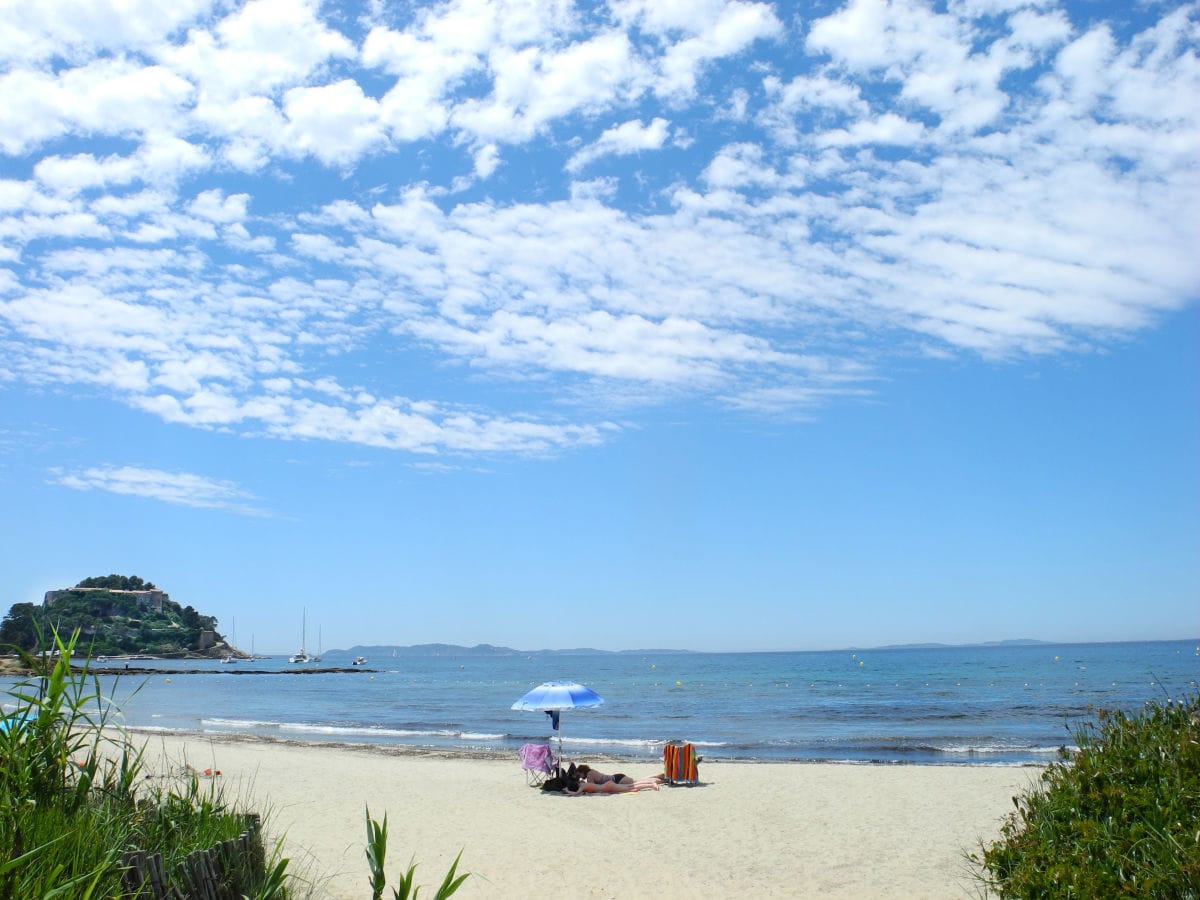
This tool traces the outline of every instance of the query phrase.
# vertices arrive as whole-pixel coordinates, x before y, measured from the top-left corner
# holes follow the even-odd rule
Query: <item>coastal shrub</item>
[[[1014,800],[1015,809],[1001,826],[1002,838],[973,856],[986,891],[1005,898],[1096,898],[1101,897],[1200,898],[1200,698],[1195,696],[1149,704],[1140,714],[1098,710],[1097,720],[1075,729],[1076,751],[1046,768],[1038,785]]]
[[[384,815],[382,823],[372,819],[368,807],[366,813],[367,842],[366,855],[370,871],[369,881],[372,891],[372,900],[381,900],[387,882],[385,868],[388,838],[387,830],[387,814]],[[470,874],[457,875],[457,869],[462,856],[460,851],[434,895],[434,900],[443,900],[453,895]],[[408,870],[398,878],[397,886],[392,892],[393,900],[416,900],[420,887],[414,886],[416,863],[411,861]]]
[[[6,700],[16,705],[0,726],[0,849],[0,900],[24,900],[31,897],[121,897],[124,852],[134,850],[162,856],[165,871],[170,873],[194,851],[204,850],[247,831],[247,817],[228,802],[217,782],[202,783],[196,775],[159,785],[143,775],[143,755],[111,723],[112,710],[97,678],[73,671],[70,661],[78,639],[78,631],[66,643],[54,632],[56,655],[22,656],[32,677],[9,688]],[[259,844],[253,869],[260,874],[257,897],[280,897],[281,864],[267,866]]]

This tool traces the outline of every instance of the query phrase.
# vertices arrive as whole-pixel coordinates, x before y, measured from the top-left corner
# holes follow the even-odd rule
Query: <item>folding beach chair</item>
[[[553,756],[549,744],[538,744],[528,743],[521,746],[518,752],[522,768],[525,772],[527,784],[531,786],[540,786],[548,776],[552,774],[557,761]]]
[[[669,785],[698,785],[698,763],[703,759],[696,755],[694,745],[690,743],[675,741],[666,744],[663,749],[664,769],[664,780]]]

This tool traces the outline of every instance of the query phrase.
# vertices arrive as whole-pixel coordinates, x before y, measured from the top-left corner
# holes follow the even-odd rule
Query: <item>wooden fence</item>
[[[128,897],[158,900],[239,900],[245,895],[253,896],[265,876],[265,855],[261,837],[259,816],[247,815],[247,829],[238,836],[207,849],[192,853],[170,873],[166,873],[161,854],[132,851],[124,854],[123,890]]]

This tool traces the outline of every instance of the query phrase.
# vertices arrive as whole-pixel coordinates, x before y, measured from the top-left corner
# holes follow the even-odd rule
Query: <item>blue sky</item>
[[[1156,639],[1200,634],[1200,136],[1198,28],[1195,6],[1006,0],[784,4],[708,1],[381,3],[50,0],[0,7],[0,490],[6,525],[0,556],[3,607],[108,572],[141,575],[265,652],[294,650],[306,609],[310,645],[443,642],[538,648],[816,649],[919,641]]]

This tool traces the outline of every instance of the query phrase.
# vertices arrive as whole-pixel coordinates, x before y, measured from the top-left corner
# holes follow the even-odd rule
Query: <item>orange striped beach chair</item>
[[[673,741],[664,745],[663,753],[664,765],[664,780],[669,785],[695,785],[699,783],[698,776],[698,763],[703,759],[695,754],[694,744],[683,742]]]

